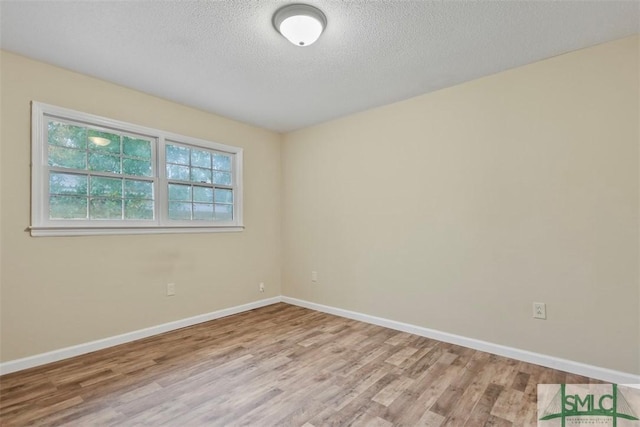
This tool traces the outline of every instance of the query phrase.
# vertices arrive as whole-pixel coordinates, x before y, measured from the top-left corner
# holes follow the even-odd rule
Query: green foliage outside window
[[[124,177],[152,177],[152,154],[151,141],[51,120],[48,123],[49,166],[64,169],[73,169],[75,173],[51,172],[49,178],[50,219],[130,219],[150,220],[154,218],[153,181],[129,179]],[[121,175],[123,177],[104,176],[103,173]],[[75,171],[87,171],[86,175]]]

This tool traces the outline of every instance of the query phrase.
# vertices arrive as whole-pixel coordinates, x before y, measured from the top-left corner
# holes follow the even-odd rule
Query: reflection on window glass
[[[73,169],[73,174],[54,171],[49,172],[49,219],[90,219],[103,220],[140,219],[149,220],[154,218],[153,181],[122,179],[109,174],[152,177],[152,141],[126,136],[111,132],[49,120],[47,129],[48,153],[48,163],[51,167]]]
[[[111,133],[99,131],[92,129],[88,129],[87,135],[89,144],[88,145],[89,150],[93,151],[106,152],[114,154],[121,154],[121,136]]]
[[[48,165],[54,167],[101,172],[139,176],[152,176],[152,141],[128,136],[122,136],[116,133],[49,120],[48,125]]]
[[[51,235],[121,233],[138,232],[145,233],[156,228],[186,226],[200,223],[203,227],[223,226],[235,231],[241,227],[241,149],[178,135],[34,102],[31,116],[45,125],[36,127],[32,140],[33,157],[45,160],[32,165],[33,216],[32,235]]]

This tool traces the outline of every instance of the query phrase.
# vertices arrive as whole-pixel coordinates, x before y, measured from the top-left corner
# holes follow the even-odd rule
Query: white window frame
[[[86,113],[33,101],[32,106],[31,219],[30,231],[32,236],[65,236],[88,235],[129,234],[227,232],[235,232],[244,230],[242,211],[243,198],[242,185],[243,148],[236,147],[141,126]],[[49,219],[49,172],[61,170],[48,165],[48,155],[47,124],[49,118],[64,121],[79,122],[84,125],[112,129],[120,133],[128,133],[141,136],[152,141],[152,174],[154,193],[154,220],[97,220],[85,219],[77,220]],[[230,154],[232,159],[233,221],[204,221],[200,220],[180,221],[168,219],[168,182],[166,174],[165,151],[165,143],[175,143]],[[75,169],[69,169],[68,173],[73,173]]]

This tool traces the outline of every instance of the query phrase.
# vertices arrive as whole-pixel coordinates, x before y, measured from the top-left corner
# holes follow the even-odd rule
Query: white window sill
[[[244,226],[227,226],[205,227],[191,226],[161,227],[155,226],[153,227],[76,227],[29,227],[31,236],[35,237],[56,236],[80,236],[103,235],[128,235],[151,234],[201,233],[234,232],[240,232],[244,230]]]

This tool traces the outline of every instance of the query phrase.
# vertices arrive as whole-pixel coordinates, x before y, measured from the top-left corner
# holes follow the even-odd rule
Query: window
[[[233,183],[231,158],[227,155],[197,148],[180,145],[169,141],[166,145],[166,172],[168,184],[169,216],[170,220],[186,220],[229,221],[233,219]]]
[[[172,232],[242,231],[242,149],[156,130],[61,108],[32,102],[32,235],[130,234]]]

